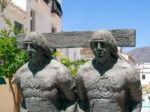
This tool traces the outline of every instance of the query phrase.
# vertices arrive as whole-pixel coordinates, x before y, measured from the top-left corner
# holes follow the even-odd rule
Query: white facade
[[[6,8],[3,13],[4,15],[12,21],[13,24],[15,21],[19,23],[23,26],[23,30],[24,28],[25,32],[28,32],[33,31],[41,33],[46,33],[51,32],[51,24],[50,20],[51,16],[50,7],[42,0],[38,1],[40,0],[12,0]],[[33,18],[31,16],[31,11],[34,11],[34,16],[35,14],[34,21],[34,30],[31,30],[31,21]],[[2,19],[2,17],[0,17],[0,28],[2,28],[4,27],[4,23]]]
[[[27,0],[27,12],[28,12],[26,21],[27,21],[26,27],[28,32],[29,30],[30,32],[30,20],[34,18],[29,17],[31,16],[30,13],[31,15],[31,10],[35,11],[35,31],[41,33],[49,33],[51,31],[50,18],[51,15],[50,8],[44,1],[43,3],[43,0],[40,1],[40,2],[36,0]]]
[[[10,3],[9,4],[4,10],[3,15],[11,20],[11,21],[13,24],[15,20],[16,21],[23,25],[26,23],[25,20],[27,12],[26,14],[25,10],[21,9],[22,8],[16,5],[12,2]],[[3,28],[4,26],[5,25],[2,17],[0,17],[0,28]],[[2,14],[3,13],[0,14],[1,16]]]
[[[139,65],[137,65],[139,69],[141,82],[142,85],[150,85],[150,63],[143,63]]]
[[[59,49],[60,53],[61,52],[66,56],[73,60],[80,60],[82,58],[80,53],[80,49],[82,48],[67,48],[65,49]]]

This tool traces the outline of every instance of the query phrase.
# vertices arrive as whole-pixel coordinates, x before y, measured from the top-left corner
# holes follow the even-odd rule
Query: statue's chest
[[[23,73],[21,77],[20,82],[21,89],[24,95],[24,96],[29,97],[36,96],[34,97],[39,96],[52,96],[56,94],[57,93],[56,84],[56,72],[54,71],[49,72],[47,71],[41,71],[39,72],[35,75],[33,75],[31,71],[27,71]]]
[[[119,71],[109,71],[104,74],[101,76],[99,72],[95,71],[89,71],[87,74],[88,80],[86,80],[85,79],[87,79],[86,76],[85,78],[84,80],[84,84],[87,92],[88,97],[92,97],[108,99],[114,96],[114,95],[123,94],[125,93],[123,93],[125,89],[125,76],[122,72],[118,70]]]

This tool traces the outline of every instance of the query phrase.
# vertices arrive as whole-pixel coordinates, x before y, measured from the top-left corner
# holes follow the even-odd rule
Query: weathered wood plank
[[[44,33],[44,35],[47,39],[49,43],[49,46],[52,48],[70,48],[85,47],[89,47],[90,44],[89,44],[91,40],[91,37],[94,31],[87,31],[85,32],[69,32],[53,33]],[[111,31],[113,35],[116,39],[117,41],[117,45],[121,47],[134,47],[135,45],[135,30],[133,29],[117,29],[113,30],[108,30]],[[26,35],[22,34],[24,35],[20,35],[17,37],[18,47],[22,48],[23,42],[23,37]]]

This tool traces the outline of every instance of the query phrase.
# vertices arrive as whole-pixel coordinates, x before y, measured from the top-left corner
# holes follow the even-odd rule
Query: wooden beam
[[[89,47],[90,44],[89,44],[91,40],[91,37],[94,31],[86,31],[84,32],[69,32],[53,33],[44,33],[43,35],[45,36],[49,43],[49,46],[52,48],[72,48],[85,47]],[[116,38],[118,48],[119,47],[134,47],[135,45],[135,35],[136,31],[133,29],[116,29],[112,30],[108,30],[111,31],[114,37]],[[19,48],[22,48],[23,43],[23,39],[25,36],[25,34],[21,34],[23,35],[18,35],[17,38],[17,44]]]

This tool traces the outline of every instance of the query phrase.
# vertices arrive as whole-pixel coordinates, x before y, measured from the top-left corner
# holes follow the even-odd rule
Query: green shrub
[[[53,56],[56,57],[58,57],[61,63],[65,65],[69,70],[73,78],[77,77],[76,76],[77,71],[80,65],[82,65],[88,61],[88,60],[83,59],[79,60],[73,60],[63,55],[59,52],[53,52]]]
[[[12,76],[16,71],[19,68],[27,61],[27,58],[26,53],[22,50],[17,48],[17,44],[16,39],[17,34],[23,32],[21,31],[23,30],[19,29],[10,22],[10,20],[4,17],[5,22],[7,26],[7,28],[4,27],[4,28],[0,30],[0,58],[1,62],[0,65],[0,77],[4,77],[9,78],[7,77],[12,77]]]

